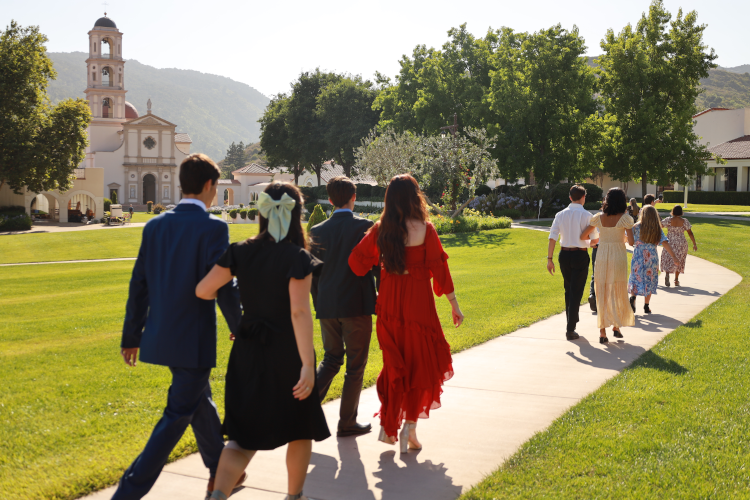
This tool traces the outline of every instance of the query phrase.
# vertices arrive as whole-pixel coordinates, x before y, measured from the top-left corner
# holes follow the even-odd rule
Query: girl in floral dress
[[[665,284],[668,288],[670,285],[669,273],[675,272],[675,286],[680,286],[679,279],[680,273],[684,273],[687,254],[688,254],[688,244],[683,233],[686,231],[691,239],[693,244],[693,250],[697,252],[697,246],[690,222],[682,217],[683,211],[681,206],[676,205],[671,212],[671,216],[662,220],[662,226],[668,229],[668,238],[672,245],[676,258],[672,258],[667,254],[662,253],[661,262],[661,268],[665,273]]]
[[[634,314],[636,309],[635,304],[636,296],[645,296],[644,313],[651,313],[649,305],[652,294],[657,293],[659,256],[656,247],[661,244],[669,255],[675,257],[668,240],[663,233],[657,210],[652,205],[647,205],[641,210],[639,220],[633,227],[634,250],[631,265],[631,271],[628,283],[628,292],[631,296],[630,304]]]

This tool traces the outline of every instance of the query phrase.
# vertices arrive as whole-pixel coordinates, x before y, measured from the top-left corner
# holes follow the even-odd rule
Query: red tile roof
[[[750,159],[750,135],[746,135],[730,141],[725,142],[716,146],[709,148],[708,151],[727,160],[740,159]]]
[[[692,116],[694,117],[691,118],[695,118],[704,114],[708,113],[712,111],[719,111],[732,110],[729,108],[709,108],[705,110],[698,113]]]
[[[326,161],[321,172],[321,181],[327,184],[333,177],[344,176],[345,174],[343,167],[337,163],[332,165],[332,161]],[[353,176],[352,180],[356,182],[376,185],[376,181],[372,178],[368,176]]]
[[[175,142],[178,143],[192,143],[192,141],[188,133],[176,133],[175,136]]]
[[[221,185],[241,185],[240,181],[233,179],[219,179],[218,184]]]
[[[232,172],[233,173],[259,174],[263,174],[272,175],[276,171],[267,168],[255,163],[252,163]]]

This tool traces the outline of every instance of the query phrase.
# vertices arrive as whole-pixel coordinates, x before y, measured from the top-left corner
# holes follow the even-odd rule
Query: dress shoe
[[[644,307],[644,312],[648,314],[651,314],[651,310],[649,306],[649,304],[645,304]]]
[[[590,307],[593,312],[597,312],[596,297],[592,295],[593,296],[589,296],[588,300]]]
[[[579,335],[574,331],[572,332],[567,332],[566,335],[567,340],[575,340],[579,338]]]
[[[370,423],[356,423],[355,425],[350,427],[344,428],[340,428],[337,432],[337,437],[343,437],[359,435],[365,434],[371,432],[372,428]]]
[[[210,498],[211,494],[213,493],[215,481],[215,477],[211,477],[208,482],[207,490],[207,494],[206,498]],[[245,471],[239,479],[234,487],[235,490],[240,487],[248,477]]]

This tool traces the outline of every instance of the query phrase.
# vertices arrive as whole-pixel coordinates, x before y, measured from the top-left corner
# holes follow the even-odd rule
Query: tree
[[[706,26],[697,24],[697,13],[693,11],[684,16],[680,8],[675,21],[660,0],[654,0],[635,28],[628,24],[617,36],[610,29],[601,43],[604,54],[598,59],[599,87],[605,113],[602,121],[606,127],[603,151],[603,168],[611,176],[620,181],[640,180],[642,184],[642,196],[646,196],[647,184],[651,182],[662,184],[673,182],[686,183],[692,176],[709,174],[706,161],[712,158],[705,146],[700,145],[698,136],[694,133],[692,117],[697,111],[695,101],[700,93],[699,79],[708,77],[710,68],[715,68],[715,52],[703,43],[703,32]]]
[[[412,57],[403,56],[400,62],[401,67],[395,83],[391,83],[390,79],[378,74],[378,83],[383,87],[374,104],[375,108],[382,111],[380,129],[392,128],[396,132],[409,131],[424,135],[433,135],[443,126],[452,123],[454,114],[458,115],[460,129],[466,126],[481,128],[495,121],[483,100],[491,81],[491,72],[495,69],[493,54],[497,46],[499,32],[490,30],[484,38],[476,38],[467,31],[466,24],[448,31],[449,39],[440,50],[419,45],[413,50]]]
[[[298,184],[299,177],[305,170],[299,151],[295,146],[294,140],[290,135],[290,131],[287,125],[289,117],[289,105],[292,98],[284,94],[279,94],[272,98],[263,115],[259,120],[261,130],[260,139],[260,145],[270,167],[281,167],[293,174],[295,184]]]
[[[228,149],[222,165],[222,178],[226,179],[231,178],[232,171],[242,168],[246,165],[247,159],[245,152],[246,147],[242,141],[238,144],[232,143]]]
[[[85,148],[88,143],[86,130],[91,120],[89,104],[83,99],[67,99],[54,106],[50,104],[46,91],[49,79],[54,79],[56,75],[44,45],[48,40],[35,26],[23,28],[12,20],[10,25],[0,36],[0,187],[6,183],[19,195],[25,186],[31,191],[38,192],[58,189],[64,191],[71,187],[73,170],[85,159]]]
[[[359,168],[377,180],[379,185],[386,186],[393,176],[406,173],[413,175],[423,185],[437,184],[442,190],[442,201],[451,207],[451,217],[457,217],[465,207],[474,197],[475,188],[496,175],[496,165],[491,155],[494,144],[483,129],[466,128],[463,133],[458,133],[455,137],[429,136],[420,136],[409,132],[399,133],[389,130],[379,135],[374,131],[364,140],[356,155]],[[429,198],[429,204],[439,210]],[[465,198],[464,204],[459,207],[459,202]]]
[[[338,81],[325,86],[318,96],[316,112],[323,128],[323,136],[326,146],[326,157],[335,159],[343,168],[346,177],[352,177],[355,163],[355,151],[360,145],[362,140],[378,122],[380,113],[373,109],[373,104],[378,92],[370,81],[364,80],[359,76],[345,76]]]
[[[498,69],[492,73],[491,87],[487,100],[497,120],[488,127],[488,132],[498,136],[497,156],[501,175],[506,179],[529,178],[532,171],[537,184],[544,186],[549,182],[558,182],[563,179],[579,180],[591,174],[597,167],[597,148],[599,141],[597,106],[595,98],[595,75],[583,56],[587,48],[576,27],[570,32],[557,25],[532,34],[515,32],[507,27],[501,31],[498,48],[494,56],[494,64]]]

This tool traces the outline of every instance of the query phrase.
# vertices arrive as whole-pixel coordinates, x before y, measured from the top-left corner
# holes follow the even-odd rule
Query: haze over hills
[[[188,132],[193,142],[190,151],[206,153],[216,161],[223,159],[227,149],[232,142],[254,143],[259,140],[259,119],[270,101],[267,97],[248,85],[221,76],[202,73],[198,71],[167,68],[160,69],[140,63],[135,60],[128,60],[125,66],[125,75],[126,100],[135,106],[141,116],[146,113],[146,102],[150,98],[152,102],[152,113],[177,125],[177,132]],[[85,97],[87,53],[82,52],[50,53],[50,57],[58,74],[57,80],[50,81],[48,92],[53,103],[69,97]]]
[[[734,73],[746,73],[750,72],[750,64],[745,64],[747,65],[743,65],[729,68],[721,67],[717,68],[719,69]]]

